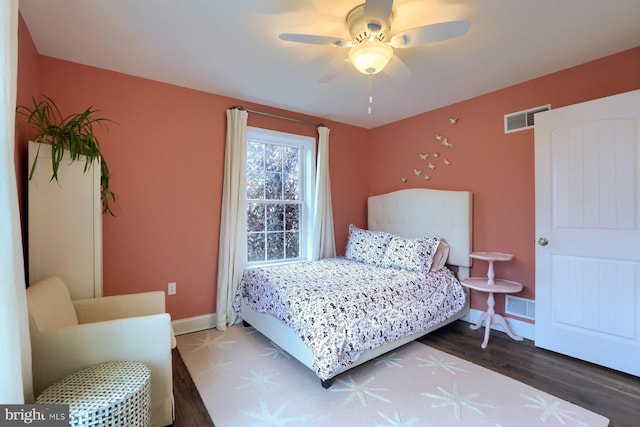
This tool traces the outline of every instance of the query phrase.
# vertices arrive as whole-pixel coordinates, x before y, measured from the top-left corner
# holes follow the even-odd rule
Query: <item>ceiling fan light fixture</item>
[[[350,49],[349,54],[349,58],[351,62],[358,71],[364,74],[375,74],[383,70],[385,66],[389,63],[393,55],[393,47],[376,39],[363,41]]]

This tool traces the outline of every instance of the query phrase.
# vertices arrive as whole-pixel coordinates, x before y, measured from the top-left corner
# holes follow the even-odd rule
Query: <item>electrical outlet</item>
[[[168,285],[168,295],[175,295],[176,293],[176,282],[169,282]]]

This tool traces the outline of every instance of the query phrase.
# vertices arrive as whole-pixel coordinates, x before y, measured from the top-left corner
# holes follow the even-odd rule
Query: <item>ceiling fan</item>
[[[280,40],[317,45],[331,45],[341,48],[349,48],[348,61],[361,73],[370,75],[378,73],[383,70],[394,56],[394,49],[410,48],[453,38],[464,34],[471,28],[468,20],[451,21],[427,25],[403,31],[394,35],[390,35],[391,23],[394,16],[393,9],[393,0],[366,0],[366,2],[352,9],[346,16],[346,23],[352,38],[352,40],[328,36],[290,33],[280,33]],[[406,68],[396,55],[394,62],[401,67]]]

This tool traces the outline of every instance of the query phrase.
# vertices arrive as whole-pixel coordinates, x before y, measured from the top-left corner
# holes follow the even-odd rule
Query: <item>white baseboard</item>
[[[527,339],[531,340],[535,340],[535,325],[527,322],[511,318],[506,318],[512,332]],[[475,324],[480,318],[483,312],[483,311],[475,309],[470,309],[469,313],[460,320]],[[493,324],[491,328],[499,331],[504,332],[503,326]]]
[[[216,315],[217,314],[213,313],[204,315],[172,321],[173,330],[175,335],[180,335],[199,331],[207,329],[215,328],[217,324]]]

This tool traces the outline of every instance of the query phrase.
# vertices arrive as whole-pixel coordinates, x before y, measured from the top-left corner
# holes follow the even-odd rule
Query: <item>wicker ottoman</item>
[[[125,361],[115,361],[94,366],[68,376],[49,387],[36,399],[36,404],[52,404],[69,405],[69,426],[123,426],[127,427],[150,426],[150,369],[144,364],[139,362]]]

